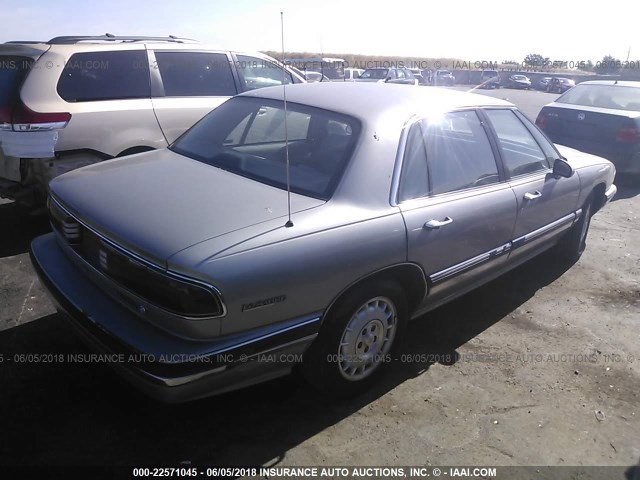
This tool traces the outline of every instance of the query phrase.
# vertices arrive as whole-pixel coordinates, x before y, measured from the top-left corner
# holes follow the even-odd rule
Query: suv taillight
[[[66,112],[52,113],[42,113],[36,112],[30,109],[20,101],[18,102],[13,110],[12,121],[13,130],[23,132],[41,131],[59,129],[65,128],[71,118],[71,114]]]
[[[640,141],[640,127],[633,125],[635,126],[627,126],[623,127],[617,132],[616,141],[624,143],[631,144],[636,143]]]

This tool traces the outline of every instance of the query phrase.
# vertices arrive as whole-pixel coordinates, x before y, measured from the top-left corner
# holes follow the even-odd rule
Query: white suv
[[[104,160],[165,147],[211,110],[239,92],[267,86],[304,82],[304,79],[272,58],[259,53],[223,51],[189,40],[172,37],[121,37],[108,35],[93,37],[57,37],[47,42],[10,42],[0,45],[0,196],[28,203],[41,203],[46,197],[48,181],[67,171]]]

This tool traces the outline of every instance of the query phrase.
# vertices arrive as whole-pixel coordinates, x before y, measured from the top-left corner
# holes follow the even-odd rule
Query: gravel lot
[[[578,263],[567,269],[544,255],[480,289],[428,315],[411,326],[408,350],[416,361],[397,364],[374,391],[349,402],[331,403],[291,377],[230,394],[182,405],[161,405],[139,394],[101,364],[20,362],[21,354],[87,352],[49,303],[31,268],[27,252],[29,239],[49,229],[44,218],[26,217],[10,203],[0,204],[0,353],[5,361],[0,364],[0,465],[90,465],[173,464],[190,460],[193,464],[256,465],[279,462],[284,465],[620,465],[630,467],[640,462],[640,229],[640,186],[622,185],[615,200],[593,218],[586,252]],[[543,104],[555,97],[550,94],[502,89],[483,93],[513,101],[533,120]]]

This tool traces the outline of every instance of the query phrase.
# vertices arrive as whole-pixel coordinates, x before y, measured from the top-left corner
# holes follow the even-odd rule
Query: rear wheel
[[[399,345],[407,320],[407,311],[406,300],[401,290],[394,282],[374,282],[357,287],[339,300],[329,313],[315,342],[305,354],[302,369],[307,381],[320,390],[334,397],[346,397],[358,394],[369,388],[381,374]]]

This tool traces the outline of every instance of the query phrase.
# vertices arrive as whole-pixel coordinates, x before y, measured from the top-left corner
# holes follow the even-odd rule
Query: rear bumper
[[[58,141],[58,130],[49,130],[47,131],[27,132],[5,131],[0,131],[0,148],[2,148],[4,155],[20,158],[46,158],[55,156],[55,147]]]
[[[31,260],[41,281],[52,297],[59,312],[68,319],[79,335],[92,349],[109,359],[107,363],[128,381],[151,397],[168,402],[180,402],[226,392],[288,374],[316,336],[320,322],[320,315],[312,315],[245,333],[206,341],[192,341],[170,335],[134,315],[96,287],[73,265],[58,245],[54,233],[36,238],[32,243],[30,251]]]

